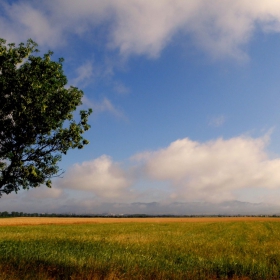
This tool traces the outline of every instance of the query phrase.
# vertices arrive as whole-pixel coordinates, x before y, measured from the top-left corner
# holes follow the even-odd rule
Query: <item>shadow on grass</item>
[[[148,272],[137,270],[137,266],[133,269],[129,271],[123,271],[120,267],[115,269],[104,267],[83,267],[60,265],[38,260],[30,262],[18,261],[15,259],[8,262],[3,262],[0,258],[0,280],[30,280],[34,279],[39,280],[129,280],[135,279],[144,280],[160,280],[183,279],[203,279],[207,280],[214,279],[248,280],[253,278],[247,277],[242,277],[232,274],[232,272],[228,275],[224,275],[222,276],[218,273],[214,275],[202,275],[197,271],[188,272],[177,274],[172,274],[161,271],[154,270]]]
[[[30,279],[47,280],[54,279],[61,280],[86,279],[84,280],[93,279],[122,279],[120,275],[114,274],[105,268],[85,268],[74,266],[55,264],[44,261],[37,260],[37,261],[28,262],[13,260],[7,262],[1,262],[0,267],[0,280],[25,280]]]

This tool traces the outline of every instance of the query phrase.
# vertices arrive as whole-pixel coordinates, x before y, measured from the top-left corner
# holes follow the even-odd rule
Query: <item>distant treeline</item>
[[[81,217],[86,218],[93,217],[91,218],[98,217],[104,217],[104,218],[108,217],[113,218],[113,217],[118,218],[129,218],[133,217],[138,218],[144,218],[151,217],[151,218],[155,217],[159,218],[176,217],[178,218],[183,217],[187,218],[210,217],[280,217],[280,214],[266,215],[261,214],[257,215],[228,215],[224,214],[212,215],[204,214],[206,215],[174,215],[170,214],[160,215],[136,214],[113,214],[109,213],[95,214],[84,214],[66,213],[62,214],[58,213],[33,213],[15,212],[11,212],[3,211],[5,212],[0,212],[0,218],[11,217]]]

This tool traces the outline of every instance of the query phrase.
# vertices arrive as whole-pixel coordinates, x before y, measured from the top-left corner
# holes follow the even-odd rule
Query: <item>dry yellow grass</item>
[[[0,226],[18,226],[33,225],[56,224],[77,224],[100,223],[131,223],[135,222],[144,223],[185,223],[192,222],[196,223],[203,222],[219,222],[250,221],[275,221],[280,222],[280,218],[272,217],[204,217],[184,218],[186,217],[178,218],[160,218],[162,217],[156,218],[108,218],[72,218],[42,217],[18,217],[14,218],[6,218],[0,219]]]
[[[251,217],[167,218],[59,218],[24,217],[20,218],[8,218],[0,219],[0,265],[0,279],[12,280],[17,279],[80,279],[154,279],[245,279],[280,279],[280,254],[278,249],[280,245],[280,218]]]

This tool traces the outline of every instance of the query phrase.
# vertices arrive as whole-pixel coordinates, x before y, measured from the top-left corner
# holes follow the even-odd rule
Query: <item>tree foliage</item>
[[[4,193],[8,194],[14,191],[36,187],[45,184],[51,188],[51,180],[60,170],[57,163],[61,160],[62,154],[66,154],[68,150],[76,148],[80,149],[89,142],[81,136],[89,128],[88,117],[92,110],[80,110],[80,121],[75,121],[73,114],[77,107],[82,104],[81,100],[83,95],[82,91],[75,87],[65,88],[67,79],[63,72],[62,59],[57,62],[51,60],[52,52],[48,52],[42,57],[37,55],[37,44],[29,38],[26,44],[22,43],[17,46],[13,44],[6,44],[5,39],[0,39],[0,196]]]

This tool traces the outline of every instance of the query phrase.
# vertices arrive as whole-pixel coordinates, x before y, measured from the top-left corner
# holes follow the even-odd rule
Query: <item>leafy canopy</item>
[[[51,60],[52,52],[48,52],[42,57],[34,55],[38,52],[36,43],[29,38],[26,44],[22,43],[17,46],[13,44],[6,44],[5,39],[0,39],[0,198],[3,193],[9,194],[14,191],[36,187],[45,184],[51,188],[51,180],[60,170],[57,164],[61,159],[61,155],[66,153],[71,147],[80,149],[89,142],[81,136],[89,128],[88,117],[93,110],[81,110],[79,123],[74,120],[73,113],[81,103],[83,92],[75,87],[65,88],[67,79],[63,72],[62,66],[63,58],[56,62]]]

